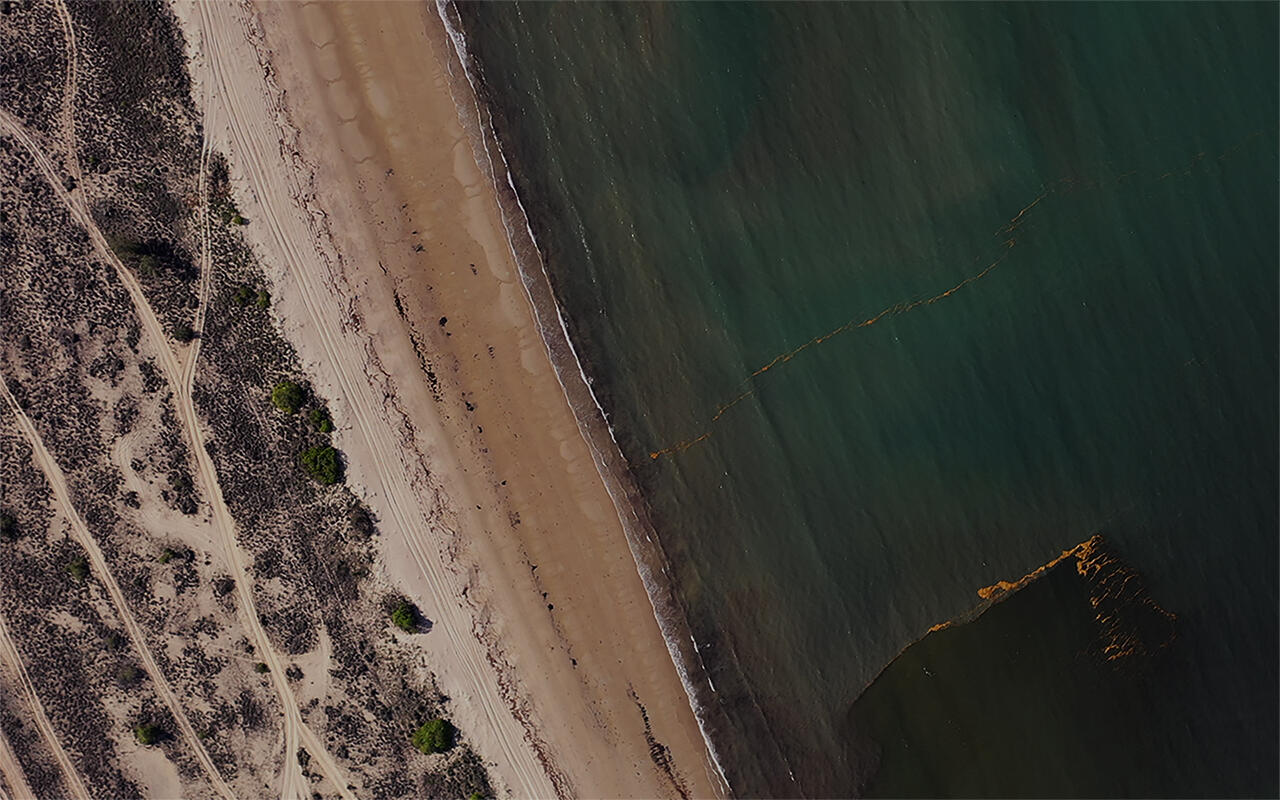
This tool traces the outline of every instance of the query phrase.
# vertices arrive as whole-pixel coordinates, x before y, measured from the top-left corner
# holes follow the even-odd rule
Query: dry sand
[[[661,635],[615,510],[555,375],[506,241],[493,188],[480,168],[457,108],[473,103],[460,74],[434,6],[423,3],[329,3],[178,7],[194,52],[209,64],[220,125],[210,130],[215,146],[229,151],[249,237],[275,282],[275,312],[339,425],[336,441],[348,459],[348,481],[378,515],[388,572],[435,625],[420,641],[464,735],[489,764],[499,791],[520,796],[651,797],[717,794],[706,749]]]

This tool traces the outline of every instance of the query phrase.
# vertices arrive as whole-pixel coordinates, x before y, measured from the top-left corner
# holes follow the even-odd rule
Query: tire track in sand
[[[208,199],[208,164],[211,153],[211,141],[208,132],[212,125],[212,108],[209,98],[209,88],[206,81],[201,108],[204,131],[200,156],[197,186],[199,205],[197,211],[200,221],[200,238],[198,304],[192,327],[197,334],[189,346],[183,368],[181,383],[183,389],[189,396],[192,392],[198,355],[201,348],[202,332],[207,312],[212,281],[211,234],[210,211]]]
[[[0,800],[34,800],[35,795],[26,780],[25,773],[3,730],[0,730],[0,775],[4,779],[0,784]],[[4,623],[0,621],[0,629]]]
[[[199,333],[187,349],[176,391],[182,416],[196,450],[197,466],[205,486],[228,564],[233,568],[243,625],[254,635],[256,652],[262,653],[284,713],[284,751],[281,766],[281,797],[305,800],[311,796],[311,787],[304,777],[296,756],[300,741],[320,769],[344,798],[353,799],[341,771],[325,746],[303,721],[296,699],[286,681],[285,672],[287,666],[277,653],[261,625],[252,595],[252,584],[235,536],[235,524],[223,497],[214,466],[205,446],[193,402],[194,379],[201,343],[202,330],[210,298],[213,266],[210,245],[212,236],[207,181],[207,166],[212,150],[210,132],[213,127],[214,106],[210,100],[211,82],[207,74],[203,78],[204,93],[202,113],[204,130],[198,186],[201,243],[199,301],[193,328]]]
[[[78,90],[78,54],[73,23],[65,0],[55,0],[54,6],[63,30],[66,54],[67,66],[62,102],[64,137],[67,148],[67,167],[74,179],[77,187],[83,187],[83,179],[78,154],[74,111],[76,94]],[[82,195],[85,190],[81,188]]]
[[[277,245],[310,319],[309,327],[323,347],[327,364],[333,368],[353,422],[353,434],[360,437],[375,458],[377,474],[365,477],[381,482],[393,520],[387,532],[400,531],[423,577],[422,589],[429,593],[440,620],[436,628],[444,633],[470,690],[501,749],[506,766],[517,785],[508,788],[517,796],[548,797],[558,793],[525,738],[527,734],[499,692],[496,676],[473,629],[473,621],[448,592],[449,578],[437,542],[430,536],[432,516],[415,487],[402,445],[393,433],[382,398],[365,373],[366,357],[362,342],[342,333],[333,312],[341,303],[319,266],[324,261],[315,248],[318,235],[298,199],[305,196],[298,179],[281,154],[283,131],[278,128],[282,110],[273,106],[261,72],[243,81],[230,78],[238,64],[225,38],[241,37],[254,47],[247,20],[232,4],[197,2],[204,39],[237,150],[237,162],[245,171],[259,200],[263,221]],[[267,120],[272,130],[265,133],[255,119]]]
[[[38,696],[20,655],[2,616],[0,616],[0,662],[5,662],[16,676],[31,714],[32,720],[44,739],[63,774],[68,791],[78,800],[90,800],[90,796],[68,755],[63,748]],[[20,796],[25,791],[27,797],[35,797],[26,783],[22,769],[1,731],[0,736],[3,740],[2,747],[6,753],[0,759],[7,760],[12,759],[12,766],[3,769],[6,780],[15,794]]]

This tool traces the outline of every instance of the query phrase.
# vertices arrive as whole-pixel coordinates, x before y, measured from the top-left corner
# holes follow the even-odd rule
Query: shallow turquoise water
[[[589,374],[647,499],[723,712],[710,726],[737,794],[849,795],[872,769],[849,742],[850,706],[881,668],[932,625],[972,608],[978,587],[1021,575],[1099,531],[1144,575],[1154,598],[1179,616],[1178,671],[1163,693],[1198,735],[1215,740],[1198,764],[1171,748],[1166,765],[1189,787],[1276,793],[1277,651],[1277,6],[1244,4],[894,5],[514,4],[466,6],[463,17],[523,200]],[[1044,719],[1046,753],[1061,736],[1114,748],[1088,721],[1058,714]],[[763,365],[851,322],[852,326],[751,377]],[[1100,759],[1085,786],[1106,786],[1114,761]]]

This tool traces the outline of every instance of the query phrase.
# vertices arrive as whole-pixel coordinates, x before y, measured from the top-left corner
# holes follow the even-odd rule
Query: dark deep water
[[[466,5],[462,17],[500,137],[586,369],[644,492],[713,684],[717,721],[709,727],[737,795],[885,794],[1276,795],[1278,765],[1277,576],[1278,26],[1276,5],[1234,4],[518,4]],[[1100,532],[1177,620],[1176,641],[1138,670],[1115,671],[1090,653],[1080,590],[1056,577],[912,648],[875,684],[862,714],[853,704],[887,663],[935,624],[971,610],[979,587],[1020,576]]]

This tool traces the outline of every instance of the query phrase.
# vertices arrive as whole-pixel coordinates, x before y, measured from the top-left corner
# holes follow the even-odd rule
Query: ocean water
[[[460,16],[488,109],[578,353],[642,496],[704,669],[692,670],[692,694],[735,795],[844,796],[855,794],[1276,794],[1278,790],[1278,412],[1278,22],[1276,4],[514,4],[463,5]],[[1138,671],[1110,671],[1081,640],[1079,592],[1040,587],[900,654],[936,624],[971,612],[980,587],[1020,577],[1098,532],[1138,575],[1153,601],[1177,616],[1175,641]]]

